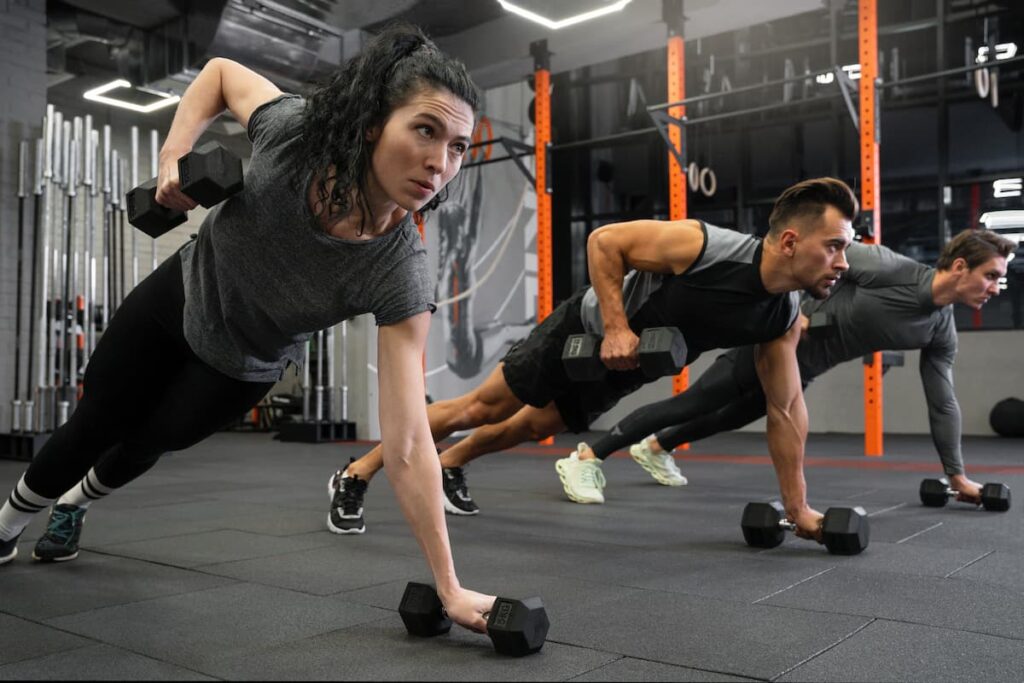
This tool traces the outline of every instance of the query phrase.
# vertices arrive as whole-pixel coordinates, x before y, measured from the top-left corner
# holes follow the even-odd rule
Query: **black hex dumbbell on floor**
[[[243,181],[241,160],[216,142],[207,142],[178,159],[179,178],[182,192],[204,207],[209,209],[242,189]],[[159,237],[187,220],[186,213],[162,206],[156,202],[157,179],[153,178],[133,189],[126,195],[129,223],[154,238]]]
[[[685,366],[687,351],[686,341],[677,327],[654,327],[642,330],[638,351],[639,365],[646,376],[653,378],[678,374]],[[603,379],[608,369],[600,358],[601,337],[590,334],[576,334],[568,337],[563,348],[562,359],[568,378],[575,381],[599,381]]]
[[[824,544],[829,553],[840,555],[855,555],[867,548],[869,540],[869,523],[864,509],[860,507],[852,508],[831,508],[826,511],[822,526]],[[741,522],[741,529],[748,545],[764,548],[773,548],[783,543],[785,531],[796,531],[796,524],[787,520],[783,505],[777,501],[748,503],[744,509]]]
[[[922,504],[931,507],[942,507],[946,505],[947,501],[956,497],[958,492],[950,488],[948,480],[944,479],[924,479],[920,486],[919,493]],[[1011,495],[1009,487],[1001,483],[986,483],[982,488],[980,505],[989,511],[1008,511],[1011,503]]]
[[[544,644],[550,623],[540,597],[533,597],[520,600],[498,597],[487,616],[487,631],[495,650],[502,655],[521,656],[538,652]],[[431,637],[447,633],[453,624],[443,611],[441,602],[433,586],[415,582],[408,582],[400,604],[399,613],[409,633],[420,637]]]

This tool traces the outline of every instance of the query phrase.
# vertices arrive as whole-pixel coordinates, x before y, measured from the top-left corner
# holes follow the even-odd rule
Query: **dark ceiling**
[[[505,15],[505,11],[496,0],[425,0],[387,20],[363,27],[372,33],[392,21],[405,21],[421,27],[432,37],[442,37],[461,32]]]

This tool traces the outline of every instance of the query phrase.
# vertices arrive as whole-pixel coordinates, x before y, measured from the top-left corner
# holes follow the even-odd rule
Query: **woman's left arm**
[[[380,326],[378,336],[379,409],[384,467],[405,516],[424,554],[434,576],[439,597],[453,620],[476,631],[484,631],[487,623],[482,614],[489,610],[494,598],[462,589],[456,575],[447,530],[443,502],[440,464],[427,418],[422,363],[422,356],[429,328],[430,313],[424,312],[395,324]]]

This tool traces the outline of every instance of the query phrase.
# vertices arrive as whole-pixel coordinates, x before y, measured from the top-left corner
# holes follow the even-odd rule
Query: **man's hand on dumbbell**
[[[794,532],[801,537],[823,543],[831,554],[844,555],[855,555],[866,549],[869,541],[870,531],[867,515],[863,508],[831,508],[823,515],[805,505],[802,509],[788,511],[779,501],[764,502],[754,502],[746,505],[741,519],[741,528],[746,542],[753,547],[772,548],[782,545],[786,531]]]
[[[956,500],[981,505],[982,485],[968,478],[964,475],[949,475],[949,487],[957,492]]]
[[[447,596],[440,596],[448,617],[454,622],[472,631],[479,633],[486,633],[487,616],[497,597],[485,595],[468,589],[459,588],[455,593]]]
[[[639,365],[638,355],[640,339],[629,327],[607,330],[601,345],[600,357],[605,366],[611,370],[622,371],[636,369]]]
[[[824,518],[823,514],[809,507],[806,506],[795,513],[787,513],[788,520],[797,525],[794,531],[796,536],[809,540],[813,540],[819,543],[823,543],[823,535],[822,526]]]
[[[161,205],[178,211],[187,212],[197,207],[198,203],[181,191],[181,184],[179,175],[178,160],[191,150],[169,150],[165,148],[160,155],[156,196],[156,201]]]
[[[951,499],[982,506],[989,511],[1005,512],[1011,508],[1011,491],[1006,484],[991,482],[981,486],[962,475],[952,475],[949,481],[945,479],[926,479],[921,482],[919,493],[922,504],[929,507],[943,507]]]

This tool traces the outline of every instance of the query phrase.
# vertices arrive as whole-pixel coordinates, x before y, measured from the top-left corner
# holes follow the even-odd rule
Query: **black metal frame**
[[[468,149],[480,148],[488,145],[499,144],[504,148],[506,155],[500,157],[475,161],[462,165],[463,169],[511,160],[528,180],[531,186],[535,185],[535,178],[520,157],[534,155],[535,151],[533,147],[519,140],[514,140],[504,137],[500,137],[487,141],[471,144]]]

